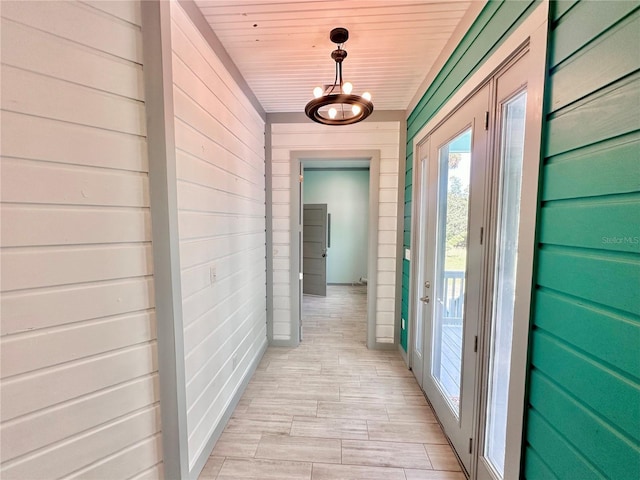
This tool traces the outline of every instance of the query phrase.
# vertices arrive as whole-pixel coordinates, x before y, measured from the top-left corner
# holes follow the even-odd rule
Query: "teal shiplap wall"
[[[405,248],[410,248],[411,230],[411,213],[413,158],[413,143],[414,137],[464,83],[535,7],[538,2],[526,1],[489,1],[445,64],[410,115],[407,122],[407,155],[405,181],[405,201],[403,242]],[[409,282],[410,262],[403,259],[402,304],[401,314],[405,328],[401,329],[401,346],[407,351],[408,328]]]
[[[640,3],[636,1],[604,2],[551,2],[541,193],[539,215],[536,283],[532,322],[525,464],[525,476],[529,479],[640,479],[640,50]]]

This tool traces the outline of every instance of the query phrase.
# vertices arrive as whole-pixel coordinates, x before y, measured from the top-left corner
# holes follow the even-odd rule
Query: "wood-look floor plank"
[[[212,455],[219,457],[254,457],[259,443],[263,433],[239,433],[224,431],[217,442],[213,451]]]
[[[368,440],[368,435],[367,425],[365,420],[351,419],[347,420],[343,419],[322,418],[308,417],[294,417],[293,423],[291,429],[291,436],[346,439],[359,440]]]
[[[392,467],[396,467],[424,469],[430,469],[432,466],[422,444],[414,443],[367,441],[343,440],[342,445],[342,463],[347,464]]]
[[[290,431],[293,417],[284,415],[259,415],[241,414],[236,412],[229,421],[224,432],[233,432],[240,433],[253,432],[277,434],[281,434],[288,435]]]
[[[263,435],[258,445],[255,457],[260,458],[277,460],[306,461],[328,463],[341,463],[341,441],[336,439],[331,439],[300,437],[294,437],[282,435]]]
[[[246,411],[247,414],[266,415],[316,416],[318,406],[318,402],[314,400],[289,399],[269,397],[271,398],[254,398],[251,402]]]
[[[448,445],[424,444],[425,448],[432,464],[434,469],[452,471],[460,471],[460,466],[456,457],[450,446]]]
[[[324,402],[322,401],[318,403],[318,417],[333,418],[356,419],[373,420],[384,421],[388,420],[386,409],[384,404],[376,404],[350,401],[330,402]]]
[[[291,462],[274,460],[226,458],[216,480],[309,480],[311,477],[311,470],[312,464],[307,462]]]
[[[224,462],[226,458],[215,456],[210,456],[207,461],[199,477],[199,480],[216,480]]]
[[[460,472],[456,472],[433,470],[405,469],[404,472],[407,480],[466,480],[466,477]]]
[[[303,298],[303,340],[297,348],[270,347],[253,377],[201,476],[201,480],[453,480],[462,480],[460,467],[423,393],[397,351],[368,350],[366,346],[366,297],[364,287],[328,286],[328,297]]]
[[[334,465],[314,463],[311,480],[405,480],[403,469],[399,468],[378,467],[366,466],[342,465]]]
[[[436,423],[437,420],[430,407],[426,405],[409,405],[387,404],[386,407],[390,422],[408,422],[431,423]]]
[[[369,436],[371,440],[375,440],[396,442],[424,443],[429,444],[447,444],[447,441],[440,427],[437,423],[404,423],[390,422],[368,421]]]

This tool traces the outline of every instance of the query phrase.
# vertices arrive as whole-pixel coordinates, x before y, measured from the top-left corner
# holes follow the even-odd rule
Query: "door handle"
[[[429,303],[430,302],[430,298],[428,296],[424,296],[420,298],[420,302],[421,301],[425,303]]]

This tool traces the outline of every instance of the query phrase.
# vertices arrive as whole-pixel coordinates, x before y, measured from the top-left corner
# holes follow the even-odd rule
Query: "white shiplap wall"
[[[172,3],[172,36],[179,229],[183,311],[188,443],[190,469],[204,451],[211,436],[249,368],[266,345],[266,294],[264,122],[184,11],[177,3]],[[215,281],[210,280],[213,268]]]
[[[1,2],[2,117],[2,210],[1,443],[2,479],[158,477],[162,473],[154,301],[143,82],[140,5],[136,2]]]
[[[289,273],[290,261],[290,203],[291,199],[290,184],[290,159],[292,151],[380,150],[379,206],[377,264],[376,321],[375,340],[380,343],[393,343],[394,336],[396,266],[398,177],[399,159],[400,122],[365,122],[343,127],[325,126],[312,123],[272,123],[272,192],[273,216],[273,340],[290,341],[291,319],[290,279]]]

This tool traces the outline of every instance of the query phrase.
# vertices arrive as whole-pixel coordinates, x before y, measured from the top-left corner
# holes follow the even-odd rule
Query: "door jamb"
[[[301,256],[301,243],[300,236],[302,229],[300,218],[302,200],[300,192],[300,168],[306,160],[351,160],[356,159],[369,161],[369,207],[368,238],[368,255],[367,266],[368,270],[367,297],[367,347],[371,349],[395,347],[395,344],[381,344],[376,341],[376,320],[377,308],[376,301],[377,277],[379,198],[379,178],[380,150],[336,150],[334,151],[290,151],[290,209],[290,299],[291,324],[290,336],[292,346],[298,346],[300,342],[299,328],[301,319],[302,283],[300,276],[302,271]]]

